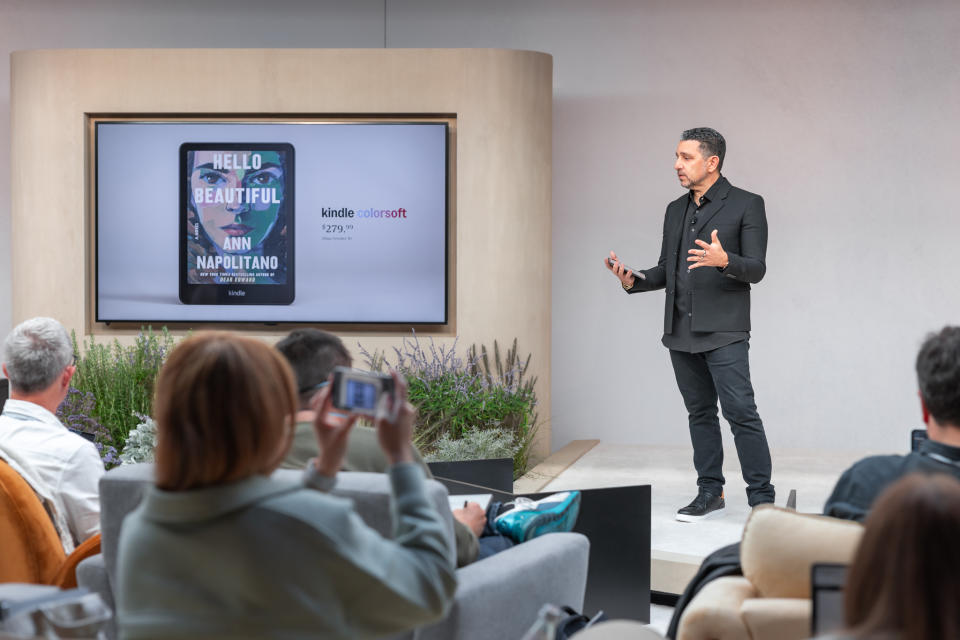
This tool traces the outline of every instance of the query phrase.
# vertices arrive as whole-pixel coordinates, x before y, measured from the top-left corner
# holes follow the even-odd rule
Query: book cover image
[[[294,298],[294,148],[288,143],[183,143],[180,149],[180,301],[186,304],[236,305],[241,304],[291,304]]]

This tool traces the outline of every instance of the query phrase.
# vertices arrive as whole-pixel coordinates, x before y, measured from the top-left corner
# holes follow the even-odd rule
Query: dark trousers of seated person
[[[495,518],[506,510],[501,502],[491,501],[486,512],[487,519],[480,537],[478,539],[478,555],[477,560],[481,560],[510,548],[516,544],[512,539],[499,533],[496,529],[494,524]]]

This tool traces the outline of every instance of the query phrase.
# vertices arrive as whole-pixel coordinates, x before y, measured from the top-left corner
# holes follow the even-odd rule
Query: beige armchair
[[[811,566],[816,563],[850,563],[862,534],[862,526],[855,522],[816,515],[803,514],[772,506],[761,506],[753,510],[744,527],[741,548],[742,577],[724,577],[708,583],[687,606],[679,623],[677,640],[800,640],[810,637],[811,617]]]

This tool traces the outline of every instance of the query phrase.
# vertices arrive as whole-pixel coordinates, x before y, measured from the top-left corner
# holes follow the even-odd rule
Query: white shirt
[[[58,506],[62,505],[64,518],[76,543],[82,542],[100,531],[99,481],[105,472],[101,458],[94,444],[67,429],[51,412],[36,404],[22,400],[8,399],[0,416],[0,453],[6,453],[32,472],[34,482],[44,483],[47,493],[54,495]]]

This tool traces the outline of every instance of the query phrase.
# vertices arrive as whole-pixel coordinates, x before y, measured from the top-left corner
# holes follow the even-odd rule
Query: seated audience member
[[[0,456],[26,480],[48,506],[66,552],[100,531],[99,480],[104,473],[103,463],[94,444],[67,429],[55,416],[56,410],[66,396],[75,370],[72,342],[64,327],[54,319],[39,317],[25,321],[14,328],[5,341],[2,370],[9,381],[10,395],[0,415]]]
[[[905,476],[892,484],[878,498],[866,519],[864,533],[848,573],[844,596],[847,633],[838,637],[862,639],[937,640],[960,637],[960,545],[960,483],[951,475],[922,473]]]
[[[960,327],[947,327],[925,339],[916,360],[916,366],[922,415],[929,438],[921,443],[918,451],[902,455],[871,456],[859,461],[843,473],[826,503],[824,515],[860,521],[866,517],[874,500],[888,486],[901,477],[911,472],[948,473],[960,478]]]
[[[340,338],[327,332],[309,328],[295,330],[275,345],[291,367],[297,383],[299,407],[292,445],[280,468],[302,469],[308,461],[318,455],[319,449],[313,426],[316,412],[311,404],[319,390],[326,388],[334,368],[338,366],[352,367],[352,358]],[[390,465],[379,445],[376,428],[357,426],[351,430],[341,470],[385,473]],[[427,475],[429,471],[418,450],[411,445],[411,454]]]
[[[294,371],[299,393],[299,410],[297,414],[293,443],[280,468],[302,469],[310,459],[317,456],[319,452],[313,425],[315,414],[311,404],[319,389],[325,388],[333,369],[338,366],[352,367],[352,358],[340,338],[324,331],[309,328],[295,330],[275,345]],[[375,429],[359,425],[351,429],[343,462],[343,470],[382,473],[386,472],[389,465],[378,444]],[[479,504],[470,503],[463,508],[454,511],[454,527],[458,568],[478,560],[479,550],[478,540],[486,523],[486,513]],[[411,443],[411,455],[429,479],[433,475],[418,450]],[[500,542],[504,548],[510,546],[511,541],[505,539]]]
[[[349,501],[326,495],[342,465],[347,437],[356,417],[332,421],[328,390],[320,390],[314,431],[323,442],[318,457],[307,464],[300,481],[270,476],[286,456],[292,440],[297,403],[295,377],[282,357],[263,342],[222,332],[204,332],[187,339],[172,351],[156,382],[155,418],[157,423],[156,484],[124,522],[119,544],[117,597],[119,630],[122,637],[300,637],[355,638],[388,635],[440,619],[445,614],[456,587],[452,555],[440,516],[426,497],[423,473],[413,461],[410,448],[414,409],[406,400],[406,383],[396,376],[397,394],[389,416],[376,419],[378,440],[390,467],[396,540],[385,539],[364,524]]]
[[[841,475],[824,507],[824,515],[863,522],[877,496],[899,478],[913,472],[946,473],[960,478],[960,327],[948,326],[926,338],[918,354],[916,364],[922,418],[927,427],[928,440],[921,443],[918,451],[902,455],[870,456],[859,461]],[[742,575],[739,559],[739,542],[717,550],[706,557],[697,574],[685,590],[675,608],[667,633],[667,637],[675,637],[682,612],[691,599],[708,582],[723,576]]]
[[[475,502],[466,503],[465,508],[453,509],[457,554],[457,565],[461,567],[504,550],[529,537],[553,531],[569,531],[575,525],[580,496],[565,493],[552,496],[536,503],[521,499],[516,504],[505,507],[494,501],[486,511]],[[300,395],[293,445],[281,466],[285,468],[303,468],[308,460],[318,455],[318,444],[313,432],[315,413],[311,407],[318,390],[325,388],[334,368],[338,366],[352,367],[352,357],[338,336],[315,329],[306,328],[293,331],[276,345],[293,369]],[[389,466],[377,443],[376,430],[357,425],[350,433],[342,470],[350,471],[385,472]],[[418,450],[411,445],[411,454],[429,479],[433,475]],[[505,515],[514,506],[519,511],[511,516]],[[498,530],[497,517],[501,519]]]

